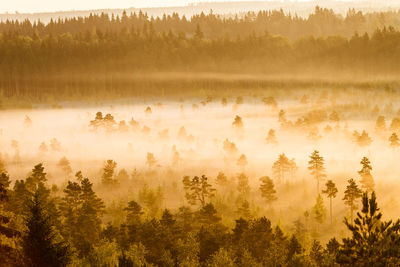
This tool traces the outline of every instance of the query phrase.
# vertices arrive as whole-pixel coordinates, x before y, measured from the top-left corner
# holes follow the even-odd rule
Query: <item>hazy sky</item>
[[[0,0],[0,13],[8,12],[13,13],[17,11],[21,13],[32,12],[42,12],[66,10],[84,10],[91,9],[114,8],[143,7],[173,6],[180,6],[198,2],[211,2],[204,0]],[[227,1],[227,0],[215,0],[214,2],[218,2]],[[244,1],[242,0],[228,0],[230,1]],[[303,2],[307,0],[299,0]]]

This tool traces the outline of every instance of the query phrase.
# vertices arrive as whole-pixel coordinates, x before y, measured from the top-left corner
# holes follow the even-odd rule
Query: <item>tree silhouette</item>
[[[362,186],[362,188],[369,192],[373,192],[374,190],[375,185],[374,180],[370,172],[371,172],[372,168],[371,164],[368,158],[367,157],[363,157],[360,163],[362,165],[362,169],[359,171],[358,172],[361,177],[361,181],[360,182]]]
[[[117,164],[115,161],[111,160],[107,160],[104,165],[103,169],[103,173],[101,179],[103,184],[107,186],[114,185],[116,184],[116,180],[114,179],[115,171]]]
[[[337,257],[337,263],[347,266],[396,266],[400,261],[400,219],[395,222],[389,221],[382,221],[382,214],[379,210],[374,192],[372,192],[370,199],[366,191],[362,197],[362,202],[363,206],[361,212],[358,212],[355,220],[350,222],[345,218],[345,223],[347,227],[352,233],[352,237],[344,238],[339,250]]]
[[[28,217],[26,221],[27,231],[23,239],[23,249],[27,266],[65,266],[70,262],[69,247],[63,242],[57,242],[55,234],[50,221],[51,221],[43,203],[43,197],[38,188],[34,194],[30,204]]]
[[[237,115],[236,116],[232,124],[233,127],[237,129],[242,129],[243,127],[243,122],[241,117]]]
[[[396,148],[400,146],[400,142],[399,142],[400,140],[398,136],[394,131],[390,137],[389,136],[390,145],[392,148]]]
[[[318,151],[316,150],[314,150],[310,157],[310,161],[308,163],[308,168],[311,172],[312,176],[313,175],[317,182],[317,191],[319,195],[319,183],[326,177],[324,164],[324,160],[322,156],[320,156]]]
[[[246,158],[245,154],[242,154],[239,158],[237,162],[237,165],[243,168],[248,164],[247,158]]]
[[[284,153],[282,154],[280,154],[278,160],[274,162],[273,167],[272,167],[274,175],[280,183],[284,182],[285,180],[285,175],[290,169],[290,164],[289,160]]]
[[[275,132],[275,130],[271,129],[270,129],[268,133],[268,135],[266,139],[267,144],[276,144],[278,143],[276,139]]]
[[[351,215],[351,223],[353,220],[353,211],[358,207],[356,203],[357,199],[361,198],[362,194],[362,192],[358,187],[356,183],[353,179],[349,179],[348,182],[348,184],[345,191],[344,197],[343,199],[346,205],[349,206]]]
[[[336,193],[337,195],[338,190],[335,184],[332,180],[328,180],[326,183],[326,189],[322,191],[322,193],[327,195],[327,196],[330,200],[330,220],[331,224],[333,223],[332,212],[332,199],[335,198],[336,198]]]
[[[206,204],[208,199],[214,196],[214,191],[216,190],[212,188],[212,187],[208,182],[208,178],[204,175],[200,176],[202,177],[194,176],[191,180],[189,176],[184,176],[183,178],[183,182],[184,188],[186,192],[186,197],[188,201],[191,205],[196,205],[198,201],[203,208]]]
[[[260,178],[261,183],[260,188],[261,194],[262,196],[266,201],[269,204],[273,201],[277,199],[276,195],[275,197],[276,192],[274,188],[274,185],[272,179],[271,180],[268,176],[264,176]]]
[[[240,197],[246,199],[250,192],[250,188],[248,180],[248,178],[244,173],[240,173],[237,177],[237,189],[239,193]]]
[[[314,216],[314,219],[320,224],[321,224],[325,221],[326,215],[326,209],[324,205],[322,196],[319,193],[316,199],[316,203],[312,209],[312,212]]]

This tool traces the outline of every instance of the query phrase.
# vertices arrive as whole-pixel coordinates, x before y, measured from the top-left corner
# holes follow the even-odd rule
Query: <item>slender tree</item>
[[[371,174],[372,167],[370,162],[368,158],[367,157],[363,157],[360,163],[362,165],[362,169],[359,171],[358,172],[361,177],[361,181],[360,182],[362,186],[362,188],[369,192],[373,192],[374,190],[375,185],[373,177]]]
[[[195,205],[199,202],[202,208],[206,205],[208,199],[209,199],[214,196],[214,191],[216,190],[212,188],[211,184],[208,183],[208,178],[204,175],[200,176],[202,177],[194,176],[191,180],[189,176],[184,176],[183,181],[184,188],[186,192],[186,197],[188,201],[191,205]]]
[[[333,222],[332,213],[332,199],[335,198],[336,198],[336,193],[337,195],[338,190],[335,184],[332,180],[328,180],[325,185],[326,185],[325,191],[324,189],[322,192],[322,193],[327,195],[327,196],[330,200],[330,218],[331,226]]]
[[[395,132],[393,132],[389,139],[390,143],[390,145],[392,148],[396,148],[400,146],[400,142],[399,142],[400,140],[398,136]]]
[[[317,191],[319,195],[319,183],[325,179],[323,178],[326,178],[324,163],[324,160],[322,156],[320,156],[319,151],[315,150],[314,151],[310,156],[310,160],[308,163],[308,168],[311,172],[312,176],[313,175],[317,182]]]
[[[282,154],[280,154],[278,160],[274,162],[272,169],[273,169],[274,176],[277,178],[278,182],[282,183],[285,182],[285,176],[290,170],[290,162],[289,160],[284,153]]]
[[[351,217],[350,218],[351,220],[349,221],[353,222],[353,211],[358,207],[356,203],[357,200],[362,197],[362,192],[358,187],[358,186],[354,180],[353,179],[349,179],[348,182],[348,184],[345,191],[344,197],[343,199],[346,205],[349,206],[350,210]]]

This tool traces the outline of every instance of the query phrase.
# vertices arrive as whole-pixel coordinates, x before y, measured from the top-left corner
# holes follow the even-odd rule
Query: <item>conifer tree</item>
[[[338,191],[338,190],[335,184],[332,180],[328,180],[326,183],[326,189],[322,191],[322,193],[327,195],[327,196],[330,200],[330,220],[331,224],[333,223],[332,212],[332,199],[335,198]]]
[[[359,171],[358,172],[361,177],[361,181],[360,182],[362,186],[362,188],[369,192],[373,192],[374,190],[375,185],[374,180],[371,174],[372,167],[370,162],[368,158],[367,157],[363,157],[360,163],[362,165],[362,169]]]
[[[136,223],[140,221],[140,217],[143,213],[142,208],[136,201],[133,200],[129,202],[127,207],[123,210],[126,210],[127,212],[127,221],[128,225],[130,225]]]
[[[383,116],[379,116],[376,121],[375,129],[377,132],[381,132],[386,130],[386,124],[385,117]]]
[[[214,191],[216,190],[212,188],[212,187],[208,182],[208,178],[204,175],[200,176],[202,177],[194,176],[191,180],[189,176],[184,176],[183,181],[184,188],[186,192],[186,197],[188,201],[191,205],[195,205],[199,202],[202,208],[206,205],[208,199],[209,199],[214,196]]]
[[[349,206],[351,215],[350,220],[352,223],[353,221],[353,211],[358,208],[356,201],[362,196],[362,192],[358,187],[358,186],[354,180],[353,179],[349,179],[348,182],[348,184],[345,191],[344,197],[343,199],[346,205]]]
[[[57,242],[54,231],[52,227],[50,217],[45,208],[45,203],[43,203],[44,196],[42,196],[39,187],[35,192],[29,206],[29,214],[26,221],[27,231],[23,239],[23,248],[26,264],[29,266],[46,266],[50,267],[57,266],[65,266],[70,262],[69,247],[63,242]]]
[[[310,161],[308,163],[308,168],[311,172],[312,176],[313,175],[317,182],[317,191],[319,195],[319,183],[326,177],[324,164],[324,160],[322,156],[320,156],[319,152],[316,150],[314,150],[310,157]]]
[[[326,215],[326,208],[325,208],[322,196],[319,193],[316,200],[316,203],[313,208],[312,210],[314,217],[315,220],[320,224],[321,224],[325,221]]]
[[[233,127],[237,129],[242,129],[243,127],[243,121],[241,117],[237,115],[236,116],[232,124]]]
[[[390,143],[390,145],[392,148],[396,148],[400,146],[400,139],[396,133],[394,132],[393,132],[389,139]]]
[[[282,154],[280,154],[278,160],[274,162],[272,169],[273,169],[274,176],[277,178],[278,182],[282,183],[285,182],[285,175],[290,169],[290,162],[289,160],[284,153]]]
[[[117,164],[115,161],[111,160],[107,160],[104,165],[103,169],[103,173],[101,179],[102,179],[102,183],[107,186],[112,185],[114,185],[116,182],[114,178],[115,171]]]
[[[243,168],[248,164],[247,158],[246,158],[245,154],[242,154],[239,158],[237,162],[237,165]]]
[[[248,180],[248,178],[244,173],[240,173],[237,177],[237,189],[239,193],[239,196],[243,198],[244,199],[246,199],[250,192],[250,188]]]
[[[352,236],[344,239],[339,249],[337,257],[337,263],[346,266],[396,266],[400,261],[400,219],[394,222],[390,221],[382,221],[382,214],[379,210],[374,191],[369,199],[367,191],[362,197],[362,211],[358,212],[354,223],[345,219],[345,223],[347,227],[351,232]]]
[[[276,197],[276,193],[272,179],[271,180],[268,176],[264,176],[260,178],[261,183],[260,188],[261,194],[262,196],[266,201],[269,204],[278,198]]]
[[[276,144],[278,143],[276,138],[275,131],[276,130],[270,129],[268,133],[268,135],[266,139],[267,144]]]

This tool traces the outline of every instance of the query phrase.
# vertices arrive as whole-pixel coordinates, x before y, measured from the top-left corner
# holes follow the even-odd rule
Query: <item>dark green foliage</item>
[[[362,202],[363,206],[361,212],[358,212],[354,223],[345,219],[345,223],[347,227],[351,232],[352,236],[348,238],[344,238],[339,250],[337,257],[337,263],[349,266],[396,266],[400,261],[400,219],[395,222],[382,220],[382,214],[379,210],[374,192],[372,192],[371,197],[368,197],[368,193],[364,193],[362,197]]]
[[[56,234],[52,228],[50,217],[45,208],[47,204],[43,202],[45,197],[38,188],[32,198],[26,223],[27,227],[27,231],[23,239],[23,249],[25,257],[25,262],[27,266],[47,266],[51,267],[56,266],[65,266],[70,262],[69,249],[65,243],[57,241]]]

